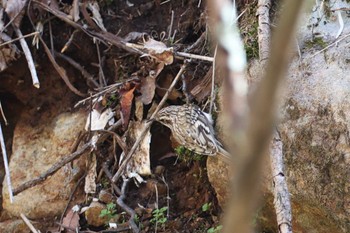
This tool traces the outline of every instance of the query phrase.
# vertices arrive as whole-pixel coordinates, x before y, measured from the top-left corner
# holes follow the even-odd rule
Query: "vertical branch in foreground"
[[[284,173],[283,154],[283,144],[280,137],[279,133],[275,132],[271,145],[270,156],[271,167],[273,180],[273,184],[274,204],[276,210],[277,220],[279,232],[284,233],[292,233],[292,218],[290,201],[290,197]]]
[[[237,26],[232,27],[222,26],[227,23],[226,17],[235,13],[231,11],[232,6],[229,0],[219,0],[215,1],[208,1],[208,8],[213,20],[213,28],[215,28],[215,35],[218,39],[219,52],[217,56],[227,60],[220,62],[225,66],[222,72],[225,76],[226,83],[224,97],[226,98],[223,103],[231,121],[227,122],[230,130],[233,134],[231,140],[234,149],[234,154],[237,159],[235,162],[233,192],[234,195],[226,208],[226,214],[224,220],[224,232],[231,232],[246,233],[251,232],[252,219],[258,197],[258,186],[264,154],[267,150],[273,127],[275,116],[275,111],[277,91],[287,65],[288,58],[287,54],[291,41],[296,23],[303,1],[301,0],[286,0],[284,6],[284,10],[281,14],[281,19],[272,40],[269,59],[264,77],[253,96],[251,104],[250,112],[246,111],[247,107],[246,97],[239,99],[233,99],[246,96],[246,88],[241,81],[244,74],[242,69],[235,69],[240,67],[242,58],[238,58],[238,55],[242,55],[243,46],[235,51],[227,48],[227,44],[236,48],[243,45],[239,39]]]

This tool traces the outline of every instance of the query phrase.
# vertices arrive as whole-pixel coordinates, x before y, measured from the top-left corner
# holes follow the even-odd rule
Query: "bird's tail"
[[[218,148],[218,155],[221,159],[227,163],[231,163],[232,161],[232,157],[230,153],[225,150],[225,149],[220,146]]]

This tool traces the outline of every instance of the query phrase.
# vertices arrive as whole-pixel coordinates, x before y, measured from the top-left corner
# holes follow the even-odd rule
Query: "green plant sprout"
[[[208,202],[210,203],[206,203],[202,205],[202,211],[205,212],[209,211],[211,207],[212,203]]]
[[[207,233],[216,233],[220,232],[220,230],[224,227],[221,225],[218,226],[209,228],[207,231]]]
[[[165,226],[166,221],[167,223],[167,217],[165,215],[166,210],[167,212],[168,207],[161,207],[163,208],[153,210],[152,215],[153,216],[151,220],[149,221],[154,224],[156,229],[159,224],[163,229]]]
[[[109,221],[116,216],[116,204],[112,203],[108,203],[106,206],[106,209],[102,209],[99,216],[100,218],[107,217],[108,221]]]

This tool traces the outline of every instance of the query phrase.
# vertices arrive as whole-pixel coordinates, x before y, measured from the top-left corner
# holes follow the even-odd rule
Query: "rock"
[[[71,154],[72,147],[78,135],[79,131],[83,130],[86,115],[81,112],[63,113],[54,118],[50,117],[50,113],[46,113],[39,117],[29,114],[23,114],[16,126],[13,139],[12,156],[11,155],[10,165],[12,185],[15,188],[27,181],[37,177],[41,174],[46,171],[56,162],[64,156]],[[78,180],[82,175],[84,167],[84,155],[82,157],[71,164],[66,165],[42,183],[26,190],[14,197],[14,203],[10,203],[7,189],[6,178],[3,183],[3,208],[10,216],[19,216],[21,212],[31,219],[49,218],[61,214],[66,205],[70,195]],[[75,195],[77,200],[79,195]]]
[[[2,222],[0,222],[0,232],[7,232],[26,233],[30,233],[31,231],[28,227],[24,222],[22,219],[17,219],[13,220],[9,220]],[[31,223],[35,226],[37,224],[33,223]]]
[[[112,193],[104,189],[105,190],[101,190],[99,194],[99,198],[98,196],[99,201],[100,201],[106,204],[111,203],[111,202],[116,201],[115,198]]]
[[[98,227],[102,226],[108,222],[108,216],[106,215],[102,217],[100,217],[101,212],[102,210],[107,208],[106,205],[103,204],[95,201],[93,201],[85,212],[84,212],[88,225],[96,227]]]
[[[228,191],[230,186],[228,176],[229,178],[229,168],[225,162],[221,160],[218,157],[210,156],[207,159],[207,172],[209,181],[214,189],[216,193],[216,196],[220,206],[224,208],[227,198],[228,200],[229,195]]]

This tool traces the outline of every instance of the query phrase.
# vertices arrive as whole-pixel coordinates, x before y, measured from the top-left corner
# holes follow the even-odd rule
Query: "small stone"
[[[106,190],[101,190],[99,194],[99,198],[98,196],[99,201],[104,203],[107,204],[113,202],[114,198],[115,199],[113,195],[109,192]]]
[[[101,212],[102,210],[107,208],[106,205],[103,204],[98,202],[92,202],[87,210],[84,212],[88,225],[96,227],[98,227],[102,226],[108,222],[108,216],[106,216],[100,217]]]

